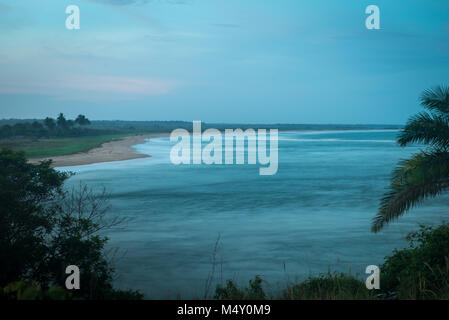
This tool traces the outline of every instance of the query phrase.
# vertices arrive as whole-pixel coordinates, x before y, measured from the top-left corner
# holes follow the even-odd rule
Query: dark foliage
[[[84,115],[80,115],[74,120],[67,120],[61,112],[56,120],[47,116],[43,121],[23,122],[18,122],[12,125],[7,124],[0,127],[0,138],[25,137],[39,138],[46,137],[61,137],[85,135],[94,133],[94,131],[84,128],[92,123]]]
[[[449,299],[449,224],[445,223],[437,227],[429,227],[421,226],[420,230],[409,234],[407,238],[410,247],[399,250],[394,250],[393,255],[386,258],[384,263],[381,267],[381,289],[386,294],[394,296],[400,299]]]
[[[104,250],[107,238],[97,234],[100,230],[120,224],[120,219],[107,217],[108,204],[105,192],[97,194],[82,185],[69,191],[63,191],[63,183],[70,175],[50,168],[50,160],[36,165],[28,164],[23,153],[1,148],[0,153],[0,258],[0,287],[7,287],[13,283],[22,281],[35,283],[44,292],[53,286],[65,288],[65,268],[70,265],[77,265],[80,269],[81,289],[72,292],[73,298],[96,299],[112,299],[116,297],[139,298],[140,293],[114,290],[112,286],[113,269],[106,257]]]
[[[449,188],[449,87],[439,86],[432,90],[425,91],[421,97],[421,104],[427,110],[410,118],[405,127],[398,137],[398,142],[402,147],[412,143],[419,143],[427,145],[427,149],[420,152],[409,159],[401,161],[392,176],[390,187],[382,199],[378,213],[373,219],[372,232],[379,232],[383,227],[426,199],[434,197],[445,191]]]

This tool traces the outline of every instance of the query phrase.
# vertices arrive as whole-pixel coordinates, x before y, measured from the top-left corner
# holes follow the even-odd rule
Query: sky
[[[421,110],[418,98],[423,90],[441,84],[449,84],[449,0],[308,0],[38,0],[0,0],[0,118],[42,118],[63,112],[69,119],[81,113],[94,120],[200,120],[208,122],[267,123],[404,124],[408,117]],[[367,5],[377,5],[380,10],[380,30],[368,30],[365,25]],[[76,4],[80,10],[80,30],[66,29],[66,8]]]

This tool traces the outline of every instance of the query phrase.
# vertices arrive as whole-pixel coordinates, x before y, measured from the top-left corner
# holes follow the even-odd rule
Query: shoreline
[[[152,157],[150,155],[138,153],[136,149],[133,148],[133,146],[145,143],[147,139],[161,137],[165,137],[169,136],[169,133],[159,133],[155,134],[148,134],[144,135],[128,136],[122,139],[116,141],[112,141],[104,143],[98,147],[82,152],[66,155],[50,157],[34,158],[29,159],[28,163],[36,164],[42,161],[51,159],[52,161],[51,167],[61,167],[76,166],[100,163],[129,160]]]
[[[86,151],[67,155],[49,157],[31,158],[27,162],[34,164],[47,160],[52,160],[51,167],[63,167],[87,165],[91,164],[121,161],[152,157],[150,155],[139,153],[132,146],[143,144],[145,143],[147,139],[161,137],[169,137],[171,133],[153,133],[151,134],[128,136],[116,141],[106,142],[99,146]],[[286,130],[280,132],[293,132],[314,133],[337,132],[372,131],[396,131],[399,129],[368,129],[366,130]]]

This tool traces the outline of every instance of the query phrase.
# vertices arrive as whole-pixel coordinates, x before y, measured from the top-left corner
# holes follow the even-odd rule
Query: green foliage
[[[236,286],[231,280],[227,280],[225,288],[220,285],[217,285],[215,294],[213,299],[224,300],[266,300],[266,295],[262,286],[262,280],[258,275],[255,278],[249,281],[249,287],[241,289]]]
[[[44,124],[48,129],[48,130],[52,131],[56,128],[56,124],[55,120],[49,117],[48,117],[44,120]]]
[[[289,284],[278,299],[297,300],[329,300],[404,299],[449,299],[449,223],[443,223],[442,225],[434,227],[421,226],[418,231],[410,233],[407,237],[409,247],[399,250],[394,250],[392,255],[385,257],[385,261],[380,267],[380,290],[368,290],[364,281],[344,273],[329,273],[311,277],[299,283]],[[226,286],[217,286],[214,298],[226,300],[259,299],[266,299],[267,297],[261,285],[263,281],[257,276],[250,284],[249,288],[239,288],[233,281],[227,281]]]
[[[0,144],[17,151],[23,151],[27,157],[32,158],[48,157],[64,155],[80,152],[85,152],[93,148],[101,146],[104,143],[119,140],[126,136],[126,134],[119,135],[102,135],[88,136],[74,137],[50,138],[52,139],[43,138],[38,140],[22,139],[17,139],[5,141],[6,140],[1,141]]]
[[[57,123],[56,121],[58,128],[64,129],[67,129],[68,125],[67,126],[67,121],[66,119],[62,113],[60,113],[57,118]]]
[[[420,230],[409,234],[407,238],[410,247],[399,250],[395,250],[392,256],[386,257],[385,262],[381,267],[381,289],[385,294],[389,294],[401,299],[434,299],[449,298],[449,224],[445,223],[438,227],[429,227],[421,226]]]
[[[21,276],[30,272],[37,271],[36,261],[40,260],[45,255],[48,248],[46,247],[47,237],[52,228],[54,208],[43,205],[56,199],[61,193],[62,184],[68,175],[64,173],[60,173],[50,168],[50,162],[44,162],[35,166],[28,164],[23,153],[18,153],[5,149],[0,149],[0,257],[7,257],[0,264],[0,287],[14,280],[20,279]]]
[[[361,300],[377,298],[376,292],[367,289],[364,282],[349,275],[342,273],[326,274],[321,274],[316,277],[310,277],[302,282],[294,284],[289,284],[278,299],[289,300],[333,300],[354,299]],[[264,300],[268,298],[262,286],[263,281],[258,275],[254,279],[249,281],[249,286],[245,288],[239,288],[233,281],[229,280],[226,282],[226,286],[217,285],[214,298],[220,300]]]
[[[3,289],[3,293],[7,296],[14,299],[19,300],[35,300],[42,295],[40,286],[39,286],[34,282],[27,283],[22,281],[18,281],[12,283],[8,285]]]
[[[68,300],[72,298],[72,295],[65,289],[61,287],[57,286],[52,286],[45,292],[45,296],[50,300]]]
[[[0,286],[6,286],[7,294],[19,291],[21,297],[38,298],[38,286],[45,291],[52,286],[65,287],[65,268],[70,265],[77,265],[80,269],[81,289],[71,292],[75,298],[96,299],[118,296],[138,297],[138,293],[117,291],[112,288],[113,270],[106,258],[103,250],[108,238],[97,235],[99,231],[122,222],[116,218],[109,219],[105,216],[108,210],[107,197],[105,193],[95,194],[85,186],[81,185],[78,189],[73,188],[71,192],[62,190],[63,183],[70,176],[50,168],[51,161],[46,161],[36,165],[28,164],[23,153],[1,148],[0,153],[0,256],[8,259],[0,259]],[[48,293],[53,297],[58,295],[58,289],[53,289]],[[24,281],[24,284],[16,281]]]
[[[449,87],[441,86],[425,91],[421,97],[421,104],[427,110],[410,118],[397,140],[402,147],[412,143],[428,144],[428,149],[414,155],[411,159],[401,161],[398,167],[393,173],[389,190],[382,199],[378,213],[374,218],[371,230],[378,233],[387,223],[395,220],[410,209],[419,204],[425,199],[437,196],[449,188]]]
[[[104,297],[105,300],[142,300],[145,296],[140,292],[136,290],[118,290],[114,289],[107,292]]]
[[[34,281],[17,281],[11,283],[4,287],[2,291],[3,295],[6,299],[13,300],[68,300],[72,299],[72,295],[66,290],[62,288],[57,286],[53,286],[45,290],[41,288],[41,286]]]
[[[0,287],[0,297],[9,300],[82,300],[85,298],[75,296],[69,291],[59,286],[52,286],[44,290],[36,281],[17,281],[9,284],[2,289]],[[102,298],[106,300],[141,300],[144,296],[139,291],[125,290],[117,290],[113,289],[105,293],[105,294]]]
[[[304,300],[334,300],[355,299],[359,300],[364,299],[374,299],[375,295],[373,291],[367,289],[364,282],[349,275],[342,273],[333,273],[335,274],[330,273],[322,274],[316,277],[310,277],[299,284],[289,285],[284,292],[282,297],[283,299]]]
[[[77,118],[76,117],[75,123],[80,125],[81,126],[89,125],[91,124],[90,120],[85,117],[85,116],[80,114]]]
[[[75,120],[67,120],[61,112],[55,121],[53,118],[47,117],[42,122],[35,121],[31,123],[29,122],[20,122],[16,123],[12,126],[8,124],[0,127],[0,138],[8,138],[21,136],[22,137],[32,137],[36,138],[47,137],[77,136],[90,132],[83,128],[83,127],[91,124],[90,120],[83,115],[79,115]]]
[[[399,167],[394,171],[389,192],[387,192],[382,200],[380,208],[380,212],[375,218],[373,222],[373,231],[377,232],[386,224],[391,221],[396,219],[410,209],[418,204],[423,200],[427,198],[437,196],[449,187],[449,152],[445,151],[435,151],[429,152],[423,151],[417,154],[413,155],[411,159],[401,161]]]

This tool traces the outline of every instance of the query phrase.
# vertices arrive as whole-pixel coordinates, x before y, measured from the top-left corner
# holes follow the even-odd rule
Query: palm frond
[[[433,115],[426,112],[422,112],[410,118],[403,130],[398,137],[397,141],[402,146],[412,143],[420,143],[429,144],[434,147],[439,148],[445,148],[449,146],[449,118],[441,115]]]
[[[426,90],[423,92],[420,98],[420,101],[423,106],[430,111],[439,113],[440,115],[444,115],[449,116],[449,87],[444,85],[440,86],[436,86],[435,88]]]
[[[378,232],[389,222],[397,219],[410,209],[425,199],[436,196],[449,187],[449,152],[437,150],[431,152],[423,152],[416,154],[410,159],[401,161],[398,167],[393,174],[390,189],[384,196],[381,202],[378,214],[374,217],[371,231]]]

